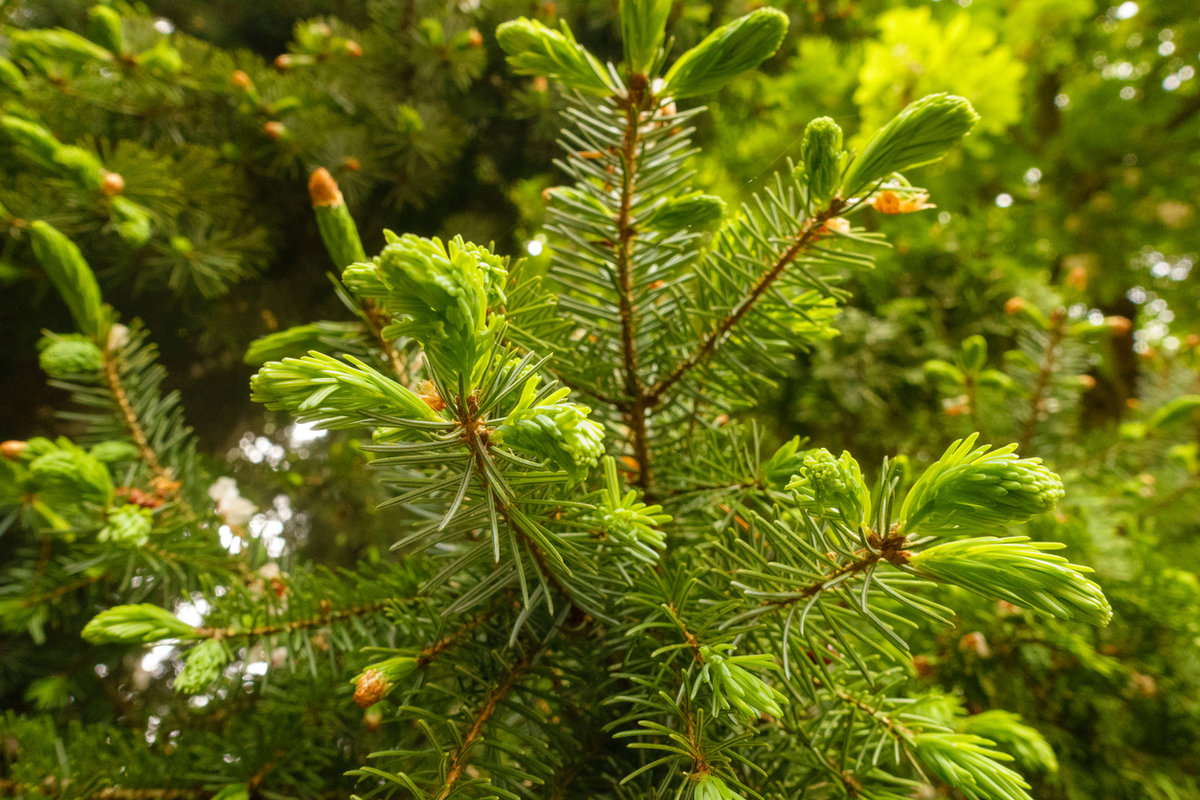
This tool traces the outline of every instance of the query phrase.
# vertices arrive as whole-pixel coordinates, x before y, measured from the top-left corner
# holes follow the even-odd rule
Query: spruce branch
[[[472,748],[482,737],[484,728],[496,711],[500,703],[516,685],[533,663],[538,651],[532,649],[526,656],[513,666],[487,698],[475,715],[461,742],[451,757],[444,781],[433,800],[444,800],[449,797],[468,765]]]
[[[631,433],[634,459],[638,462],[637,483],[646,492],[652,484],[652,470],[647,431],[647,397],[640,370],[637,342],[637,321],[635,315],[633,245],[636,232],[631,223],[631,210],[637,175],[641,122],[641,107],[644,101],[645,84],[634,82],[624,103],[625,125],[622,135],[620,199],[615,224],[617,234],[616,253],[616,284],[621,325],[621,341],[625,391],[629,407],[625,414]]]
[[[251,628],[242,628],[235,626],[220,628],[212,628],[204,627],[196,628],[194,632],[197,637],[222,640],[230,638],[249,637],[265,637],[309,628],[325,626],[330,624],[377,613],[395,605],[396,601],[391,599],[342,609],[325,611],[318,615],[302,619],[256,626]]]
[[[670,390],[692,370],[707,360],[731,331],[753,308],[792,263],[817,241],[824,232],[824,224],[840,214],[844,207],[844,202],[835,197],[826,209],[805,220],[790,246],[775,259],[726,316],[708,333],[697,347],[665,377],[648,390],[646,401],[650,407],[659,406]]]

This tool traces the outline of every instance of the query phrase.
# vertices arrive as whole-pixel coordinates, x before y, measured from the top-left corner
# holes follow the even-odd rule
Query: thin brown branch
[[[708,358],[736,325],[745,317],[758,301],[793,262],[819,238],[824,224],[830,219],[837,216],[843,206],[843,201],[835,197],[829,208],[807,219],[791,245],[765,270],[749,291],[696,349],[667,376],[659,381],[649,390],[645,399],[649,408],[660,404],[667,393],[688,373]]]
[[[903,548],[907,537],[895,531],[884,539],[872,532],[867,536],[872,548],[857,551],[855,560],[849,562],[832,572],[809,584],[789,598],[763,601],[764,606],[774,606],[777,610],[788,607],[801,600],[810,598],[827,589],[830,582],[847,575],[852,575],[866,570],[882,561],[886,561],[898,567],[906,563],[911,554]]]
[[[501,700],[508,694],[532,663],[536,651],[532,651],[512,669],[492,692],[475,717],[460,746],[455,752],[445,781],[434,800],[443,800],[449,796],[454,786],[461,777],[467,765],[471,748],[480,738],[485,725],[495,712]]]
[[[199,637],[222,639],[240,637],[260,637],[320,626],[378,612],[388,607],[392,601],[388,600],[335,611],[325,612],[318,616],[246,629],[234,628],[197,628],[196,633]]]
[[[646,390],[640,375],[639,355],[636,347],[637,322],[634,313],[634,281],[632,257],[636,232],[633,226],[631,213],[640,140],[641,107],[644,99],[645,85],[631,86],[625,107],[626,118],[621,151],[622,172],[621,181],[621,198],[615,224],[617,234],[616,257],[618,303],[621,323],[621,337],[625,392],[630,401],[625,416],[632,440],[634,458],[638,463],[637,484],[645,491],[649,489],[652,479],[646,420],[647,401]]]
[[[60,597],[104,580],[110,577],[110,572],[105,571],[98,574],[85,577],[73,582],[62,585],[44,593],[30,597],[22,598],[21,607],[31,607],[52,601]]]
[[[428,647],[424,648],[417,657],[417,665],[423,668],[433,661],[443,652],[452,646],[485,621],[497,613],[493,610],[480,615],[474,619],[469,621],[459,628]]]
[[[171,472],[162,466],[157,454],[152,447],[130,401],[121,379],[118,361],[112,352],[106,350],[104,354],[104,373],[109,390],[117,405],[123,422],[139,452],[139,457],[147,466],[155,479],[168,483],[174,481]]]

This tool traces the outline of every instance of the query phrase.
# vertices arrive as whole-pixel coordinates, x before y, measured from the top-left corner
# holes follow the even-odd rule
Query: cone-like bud
[[[286,410],[302,422],[312,422],[327,430],[361,426],[374,415],[408,419],[437,421],[441,419],[415,393],[350,355],[345,358],[348,363],[315,351],[301,358],[289,358],[265,364],[251,379],[251,399],[275,410]]]
[[[397,236],[389,232],[387,245],[371,264],[354,263],[343,272],[345,285],[361,297],[375,300],[398,321],[387,327],[383,334],[390,339],[406,334],[422,344],[432,366],[444,377],[456,383],[458,374],[466,378],[468,393],[473,387],[477,369],[491,348],[499,318],[488,314],[489,305],[503,303],[504,260],[487,250],[456,238],[447,244],[436,238],[426,239],[409,234]]]
[[[104,353],[88,338],[79,334],[60,335],[48,334],[39,343],[39,364],[44,372],[52,378],[59,379],[82,374],[92,374],[104,368]]]
[[[849,453],[844,450],[840,457],[835,457],[827,450],[822,448],[809,451],[803,455],[799,468],[787,487],[795,496],[797,506],[818,516],[836,517],[853,526],[862,525],[870,512],[871,504],[870,493],[864,482],[859,465]]]
[[[176,678],[174,684],[175,691],[186,694],[194,694],[205,691],[220,677],[222,671],[229,660],[229,652],[223,643],[216,639],[207,639],[191,649],[185,656],[185,666]]]
[[[934,94],[912,103],[877,133],[850,166],[843,183],[844,193],[848,196],[855,195],[895,173],[932,163],[944,157],[948,150],[968,133],[979,118],[968,101],[963,98],[946,94]]]
[[[492,441],[547,461],[579,478],[583,477],[603,453],[603,427],[587,419],[590,409],[582,405],[565,401],[570,390],[560,389],[539,400],[536,397],[540,379],[535,374],[527,379],[516,406],[492,434]]]
[[[830,117],[821,117],[810,122],[805,130],[801,146],[801,164],[808,183],[811,200],[819,206],[824,206],[840,186],[841,166],[843,152],[843,131]]]
[[[993,451],[988,445],[974,448],[978,433],[965,439],[954,442],[937,462],[929,467],[909,492],[900,511],[904,532],[916,530],[925,535],[966,532],[976,529],[995,529],[1025,521],[1036,515],[1052,509],[1064,493],[1061,479],[1042,464],[1039,458],[1022,459],[1015,455],[1015,443]]]
[[[717,197],[697,192],[693,192],[667,201],[658,206],[645,221],[643,227],[666,233],[672,233],[686,229],[701,230],[710,229],[722,220],[725,210],[724,201]]]
[[[111,7],[97,4],[88,10],[88,35],[91,40],[104,47],[113,53],[119,55],[124,51],[124,40],[121,15]]]
[[[321,236],[328,252],[339,269],[344,269],[354,262],[367,260],[358,231],[335,181],[326,169],[318,168],[311,176],[308,187]]]
[[[83,638],[94,644],[117,643],[152,643],[167,639],[193,639],[200,638],[195,629],[168,611],[152,604],[134,604],[113,607],[101,612],[88,622],[82,632]]]
[[[117,195],[123,192],[125,187],[125,182],[123,177],[119,173],[106,171],[102,175],[100,186],[100,190],[104,195],[109,197]]]
[[[1084,576],[1091,569],[1070,563],[1066,558],[1046,552],[1064,547],[1061,543],[1031,542],[1027,537],[981,537],[947,542],[924,549],[909,558],[909,565],[920,574],[944,582],[961,586],[984,596],[1002,600],[1049,615],[1065,619],[1078,619],[1105,626],[1111,618],[1111,609],[1099,586]]]
[[[0,445],[0,456],[6,459],[14,461],[19,459],[28,447],[28,442],[20,440],[5,440]]]
[[[672,7],[672,0],[621,0],[620,5],[621,30],[626,61],[631,74],[647,75],[657,57],[664,40],[666,23]]]
[[[664,86],[660,93],[678,99],[714,93],[739,74],[756,67],[776,53],[788,28],[788,16],[777,9],[761,8],[727,24],[713,32],[697,45],[683,54],[674,64],[664,79]]]
[[[713,699],[712,710],[713,715],[727,709],[732,709],[743,718],[752,719],[767,714],[778,717],[782,714],[781,703],[787,702],[786,696],[757,677],[750,669],[776,670],[778,666],[769,654],[727,655],[733,649],[733,645],[724,644],[712,646],[705,645],[699,646],[699,656],[705,662],[696,685],[705,680],[711,683]]]
[[[354,680],[355,687],[354,700],[359,707],[365,708],[380,702],[396,687],[397,683],[414,671],[417,666],[417,659],[410,656],[397,656],[372,665],[361,672]]]
[[[1028,792],[1029,786],[1019,774],[999,762],[1012,760],[1011,756],[989,748],[992,742],[978,736],[960,733],[936,732],[922,732],[913,737],[912,744],[918,758],[936,777],[950,786],[959,789],[971,800],[1031,800]]]
[[[1051,773],[1058,772],[1058,763],[1054,751],[1042,735],[1035,729],[1023,723],[1017,714],[1001,710],[990,710],[964,718],[959,727],[962,732],[979,736],[992,741],[1015,758],[1024,769]]]
[[[560,80],[570,88],[586,93],[603,96],[614,94],[616,90],[609,82],[609,78],[601,63],[576,41],[569,28],[563,23],[560,31],[551,30],[539,22],[522,17],[502,24],[496,30],[497,41],[508,57],[509,63],[517,74],[546,76]]]
[[[148,543],[153,526],[153,516],[149,510],[133,504],[126,504],[109,514],[105,526],[98,534],[98,540],[102,542],[111,542],[128,546],[140,546]]]

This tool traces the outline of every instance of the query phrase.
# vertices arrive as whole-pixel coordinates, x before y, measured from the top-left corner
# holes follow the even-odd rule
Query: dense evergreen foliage
[[[1200,793],[1200,591],[1195,512],[1200,481],[1200,294],[1194,200],[1200,187],[1200,27],[1185,3],[800,1],[778,9],[633,0],[609,4],[445,4],[405,0],[253,6],[164,2],[142,4],[15,3],[6,8],[0,63],[0,275],[9,387],[0,420],[0,795],[70,798],[495,797],[682,798],[1188,798]]]

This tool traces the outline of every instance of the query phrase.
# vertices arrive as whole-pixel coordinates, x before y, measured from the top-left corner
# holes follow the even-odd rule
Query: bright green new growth
[[[964,717],[959,726],[961,731],[990,740],[1011,754],[1020,765],[1028,769],[1051,773],[1058,771],[1058,762],[1053,750],[1042,735],[1035,729],[1023,723],[1018,715],[1007,711],[995,709]]]
[[[924,535],[962,533],[999,528],[1025,521],[1054,507],[1064,494],[1061,479],[1042,464],[1039,458],[1022,459],[1015,455],[1016,445],[1012,444],[995,450],[986,445],[973,449],[978,433],[954,442],[940,459],[926,470],[911,489],[900,510],[904,531],[917,531]]]
[[[361,297],[375,300],[397,320],[383,332],[386,337],[410,336],[421,343],[435,371],[446,378],[462,379],[467,394],[472,390],[481,362],[490,351],[499,317],[489,318],[489,304],[504,302],[502,283],[506,273],[503,261],[486,250],[456,238],[447,244],[438,239],[425,239],[409,234],[398,236],[389,233],[388,243],[372,263],[354,263],[344,271],[343,280],[347,287]]]
[[[39,365],[50,377],[61,379],[73,375],[97,372],[104,367],[104,353],[88,338],[79,334],[70,334],[62,335],[47,333],[39,343]]]
[[[119,55],[124,51],[123,23],[120,14],[113,8],[103,5],[94,5],[88,11],[88,34],[91,39],[107,49],[114,54]]]
[[[122,506],[109,514],[105,526],[99,533],[97,537],[100,542],[113,542],[126,546],[140,546],[148,543],[153,526],[153,515],[149,510],[136,505],[127,504]]]
[[[29,229],[35,255],[67,304],[78,327],[86,335],[94,340],[98,339],[104,319],[99,288],[94,274],[84,259],[78,247],[55,228],[42,220],[31,222]]]
[[[83,503],[104,508],[111,502],[114,494],[110,473],[104,463],[65,438],[61,438],[52,443],[45,440],[45,450],[32,459],[29,465],[30,488],[52,503],[68,505]]]
[[[41,68],[50,74],[56,62],[79,64],[98,61],[111,61],[115,58],[112,52],[71,31],[61,29],[30,30],[26,31],[16,30],[11,33],[11,54],[14,59]]]
[[[843,195],[853,196],[896,173],[935,162],[944,157],[949,149],[968,133],[977,121],[978,117],[969,102],[963,98],[946,94],[934,94],[923,98],[906,107],[871,139],[863,151],[852,163],[842,183]]]
[[[1090,569],[1070,563],[1066,558],[1045,552],[1065,547],[1060,543],[1030,542],[1027,537],[984,537],[945,542],[925,549],[910,557],[909,564],[918,574],[966,588],[985,596],[1003,600],[1063,619],[1080,619],[1092,624],[1106,625],[1113,615],[1109,604],[1098,586],[1082,574]]]
[[[516,406],[492,434],[492,440],[547,461],[568,472],[576,479],[583,478],[604,452],[602,427],[586,418],[591,410],[579,404],[564,401],[569,393],[568,389],[560,389],[541,399],[535,399],[540,378],[534,374],[527,379]]]
[[[18,152],[30,160],[52,169],[57,167],[55,158],[62,144],[49,130],[39,124],[7,113],[0,120],[0,126],[17,147]]]
[[[327,355],[314,351],[307,356],[266,363],[251,379],[251,399],[275,410],[286,410],[302,422],[311,422],[328,429],[350,428],[372,423],[403,424],[403,420],[438,421],[442,419],[415,393],[352,356],[346,356],[347,363]]]
[[[499,26],[496,32],[497,41],[508,56],[510,64],[518,74],[541,75],[560,80],[571,88],[590,94],[604,96],[614,94],[616,90],[601,63],[577,43],[569,28],[563,23],[560,32],[549,29],[540,22],[522,17]]]
[[[811,512],[819,516],[834,516],[853,526],[863,525],[871,510],[870,493],[864,481],[857,461],[845,450],[840,457],[835,457],[827,450],[822,448],[809,451],[802,456],[798,469],[786,488],[794,494],[797,507]]]
[[[326,170],[321,169],[314,172],[309,181],[309,190],[321,238],[336,267],[343,270],[353,263],[368,261],[356,226],[342,195],[335,182]]]
[[[843,132],[833,119],[826,117],[821,117],[810,122],[804,132],[800,150],[800,164],[808,181],[811,201],[819,206],[823,206],[840,186],[843,151]]]
[[[1012,760],[1012,756],[990,748],[991,741],[971,734],[942,732],[923,732],[912,738],[916,754],[935,776],[947,784],[960,790],[972,800],[1030,800],[1029,785],[1019,774],[999,762]]]
[[[708,774],[697,781],[693,800],[745,800],[744,796],[733,790],[720,778],[712,774]]]
[[[769,654],[726,655],[734,649],[733,645],[724,644],[715,646],[701,645],[697,653],[704,664],[692,688],[693,699],[703,683],[710,682],[712,694],[711,709],[714,716],[725,710],[731,709],[744,718],[751,719],[767,714],[777,717],[783,713],[781,703],[787,703],[787,696],[755,675],[750,670],[778,670],[778,665]]]
[[[746,71],[754,68],[773,55],[779,47],[788,28],[788,16],[781,11],[771,8],[761,8],[715,30],[697,45],[680,56],[666,75],[660,94],[678,99],[714,93],[731,80]]]
[[[127,244],[136,247],[146,244],[150,239],[153,233],[154,227],[153,221],[145,208],[123,196],[116,196],[111,199],[109,208],[116,232]]]
[[[174,682],[174,690],[184,694],[195,694],[205,691],[219,678],[223,669],[230,659],[230,655],[225,644],[216,638],[200,642],[187,653],[183,670],[179,673]]]
[[[640,500],[637,490],[630,489],[623,494],[615,460],[611,457],[604,457],[605,488],[595,510],[585,519],[613,541],[625,547],[633,555],[649,564],[655,564],[667,540],[661,528],[664,524],[671,521],[670,515],[664,514],[660,505],[648,505]]]
[[[173,638],[188,639],[200,638],[195,629],[177,618],[174,614],[158,606],[143,603],[139,604],[114,606],[101,612],[88,622],[81,634],[86,640],[94,644],[121,643],[151,643]]]
[[[672,0],[621,0],[620,9],[621,31],[627,65],[632,74],[647,74],[657,58],[663,44],[666,23],[672,8]]]

